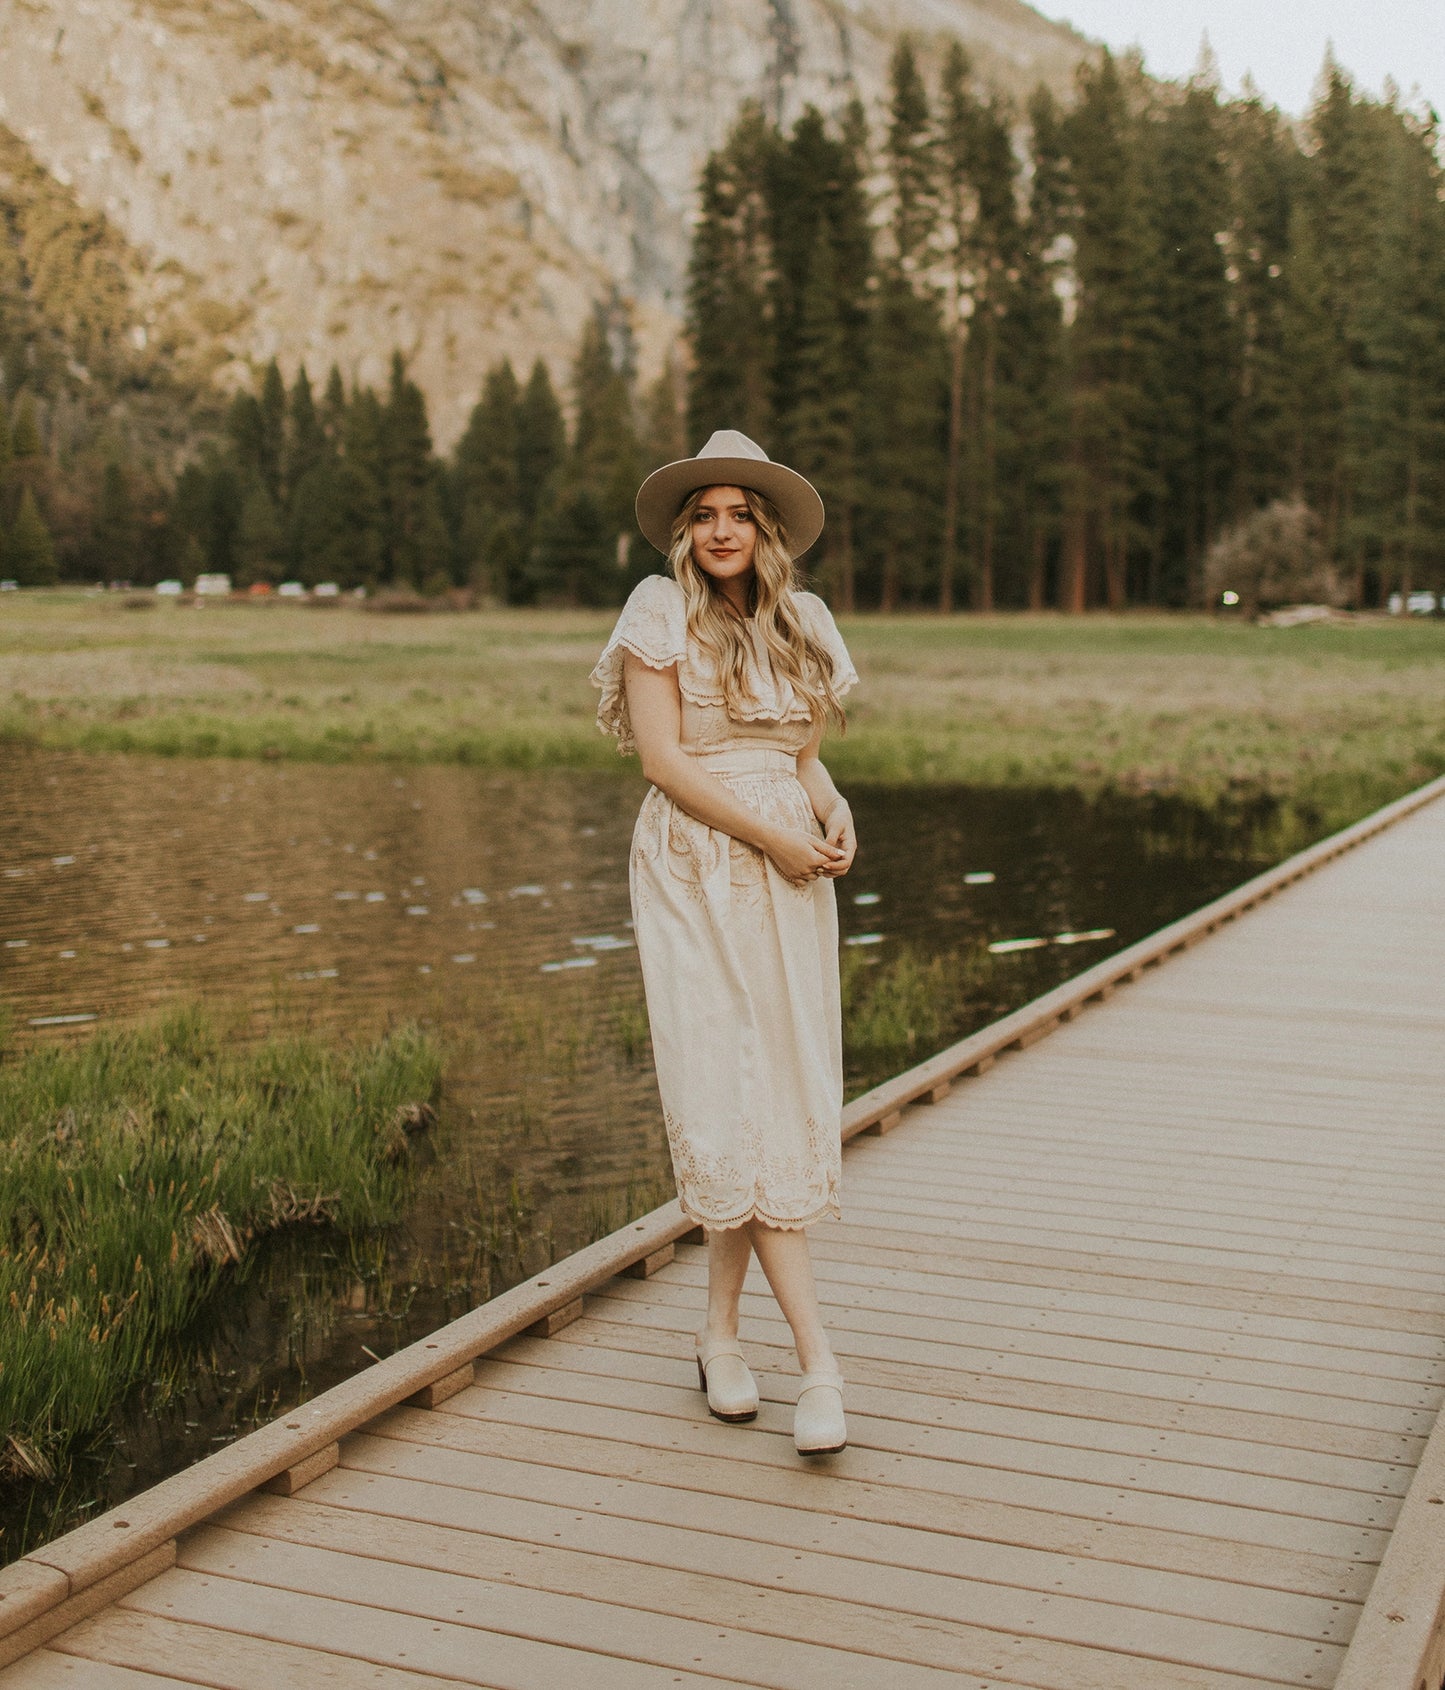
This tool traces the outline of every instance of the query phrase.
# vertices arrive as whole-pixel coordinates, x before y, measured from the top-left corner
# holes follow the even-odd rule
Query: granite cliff
[[[855,93],[876,109],[897,32],[910,30],[926,52],[950,34],[966,41],[985,80],[1021,96],[1041,80],[1063,89],[1088,44],[1016,0],[67,0],[0,0],[0,118],[47,173],[108,223],[174,295],[195,297],[197,334],[218,343],[235,376],[268,357],[379,381],[392,347],[401,347],[429,398],[440,444],[459,432],[485,365],[506,351],[523,364],[539,353],[562,375],[589,305],[614,295],[631,305],[645,368],[677,334],[691,199],[699,166],[748,96],[785,120],[809,102],[834,110]]]

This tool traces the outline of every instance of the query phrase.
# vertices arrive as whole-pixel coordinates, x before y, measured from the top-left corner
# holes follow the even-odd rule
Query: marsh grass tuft
[[[963,950],[925,957],[907,946],[885,961],[873,960],[866,952],[850,949],[843,952],[841,975],[844,1045],[848,1060],[849,1091],[855,1093],[934,1054],[959,1036],[997,991],[995,960],[981,944]]]
[[[375,1229],[397,1218],[406,1188],[405,1144],[439,1087],[440,1057],[431,1038],[404,1027],[370,1043],[341,1047],[301,1033],[242,1043],[219,1016],[187,1009],[134,1029],[102,1032],[86,1043],[32,1048],[0,1065],[0,1422],[0,1476],[13,1483],[62,1468],[73,1445],[99,1431],[132,1387],[165,1371],[168,1345],[196,1319],[224,1274],[243,1266],[256,1241],[287,1226],[325,1221],[347,1230]]]

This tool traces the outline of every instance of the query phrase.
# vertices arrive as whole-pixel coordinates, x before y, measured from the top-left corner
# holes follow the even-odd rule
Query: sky
[[[1391,74],[1410,103],[1415,90],[1445,114],[1445,7],[1440,0],[1031,0],[1037,10],[1115,48],[1142,47],[1148,70],[1165,78],[1187,76],[1197,64],[1202,37],[1207,35],[1219,62],[1225,90],[1236,93],[1248,71],[1267,99],[1293,115],[1306,110],[1328,43],[1359,89],[1378,95]]]

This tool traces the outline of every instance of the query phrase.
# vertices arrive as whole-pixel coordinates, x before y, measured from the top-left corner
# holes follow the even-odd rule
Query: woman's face
[[[734,486],[718,486],[704,489],[692,518],[692,554],[695,562],[709,576],[720,583],[744,577],[752,573],[757,529],[742,489]]]

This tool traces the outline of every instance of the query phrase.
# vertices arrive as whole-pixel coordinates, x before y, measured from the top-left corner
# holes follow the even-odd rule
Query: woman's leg
[[[773,1228],[755,1221],[745,1230],[794,1337],[802,1372],[835,1372],[836,1364],[822,1320],[806,1232]]]
[[[707,1235],[708,1257],[708,1296],[706,1338],[716,1341],[737,1339],[740,1297],[752,1252],[750,1228],[742,1226],[728,1229],[708,1230]]]

